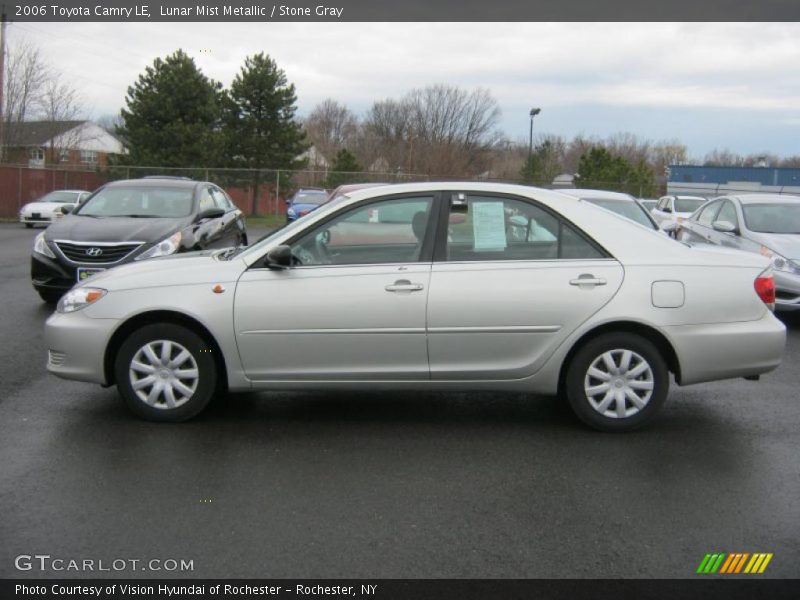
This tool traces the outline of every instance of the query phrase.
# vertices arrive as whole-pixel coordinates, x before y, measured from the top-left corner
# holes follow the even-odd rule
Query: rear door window
[[[446,248],[446,261],[468,261],[590,259],[606,258],[599,246],[562,219],[535,203],[515,198],[471,195],[465,198],[454,198],[450,203]]]

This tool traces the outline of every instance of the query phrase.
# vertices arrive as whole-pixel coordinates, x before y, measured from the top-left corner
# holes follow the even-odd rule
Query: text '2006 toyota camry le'
[[[225,390],[356,389],[514,390],[542,394],[562,394],[582,421],[600,430],[629,430],[649,422],[667,396],[671,373],[679,385],[737,377],[754,378],[779,366],[785,343],[785,327],[771,312],[776,293],[768,259],[757,255],[692,248],[565,194],[530,187],[481,183],[425,183],[376,187],[343,196],[245,249],[198,252],[120,266],[75,286],[61,301],[46,325],[49,370],[60,377],[116,386],[127,404],[139,417],[176,422],[198,414],[215,394]]]

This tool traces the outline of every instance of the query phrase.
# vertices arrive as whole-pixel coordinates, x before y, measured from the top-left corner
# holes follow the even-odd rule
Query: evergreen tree
[[[222,151],[221,114],[222,86],[203,75],[189,56],[179,50],[164,59],[157,58],[128,90],[125,100],[127,106],[121,110],[122,123],[116,131],[125,141],[128,151],[121,161],[131,165],[179,167],[208,167],[220,164]]]
[[[655,186],[653,171],[644,161],[640,161],[635,167],[622,157],[613,155],[605,148],[601,146],[594,146],[588,153],[581,156],[579,163],[579,174],[575,181],[578,187],[621,191],[637,195],[650,195]]]
[[[330,172],[326,181],[326,187],[333,189],[341,185],[358,181],[361,177],[358,173],[362,171],[362,167],[358,163],[354,155],[343,147],[336,155],[333,163],[330,168]]]
[[[256,214],[258,191],[262,176],[257,169],[290,169],[298,167],[301,163],[297,158],[307,147],[303,130],[295,118],[296,106],[295,86],[287,81],[284,71],[278,68],[276,62],[263,52],[246,58],[245,63],[233,81],[228,96],[225,121],[228,151],[232,164],[254,170],[251,180],[253,192],[252,199],[253,214]]]

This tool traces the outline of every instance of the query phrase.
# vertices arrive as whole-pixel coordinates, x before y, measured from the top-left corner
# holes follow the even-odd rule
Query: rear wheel
[[[160,323],[145,326],[132,333],[121,346],[115,361],[115,374],[118,390],[128,407],[137,415],[148,420],[174,422],[187,420],[197,415],[208,405],[217,387],[218,373],[212,350],[202,337],[185,327],[170,323]]]
[[[601,431],[629,431],[643,426],[653,418],[665,400],[669,389],[669,373],[665,360],[653,344],[641,336],[628,333],[608,333],[589,341],[575,354],[568,368],[565,382],[567,399],[576,415],[586,424]]]

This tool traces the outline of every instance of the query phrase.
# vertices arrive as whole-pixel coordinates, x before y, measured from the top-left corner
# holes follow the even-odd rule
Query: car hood
[[[115,291],[156,287],[186,286],[207,283],[234,283],[247,266],[238,258],[229,261],[218,260],[214,257],[220,250],[203,250],[144,260],[120,265],[87,279],[85,285]]]
[[[794,260],[800,260],[800,234],[771,234],[748,232],[747,236],[753,241],[764,246],[786,258]]]
[[[74,203],[39,202],[32,202],[24,205],[22,208],[23,211],[36,212],[53,212],[58,210],[62,207],[67,205],[74,206]]]
[[[50,226],[47,231],[47,238],[51,240],[67,240],[79,242],[157,242],[182,229],[189,223],[189,219],[159,218],[99,217],[88,217],[77,215],[67,215],[58,222]]]

